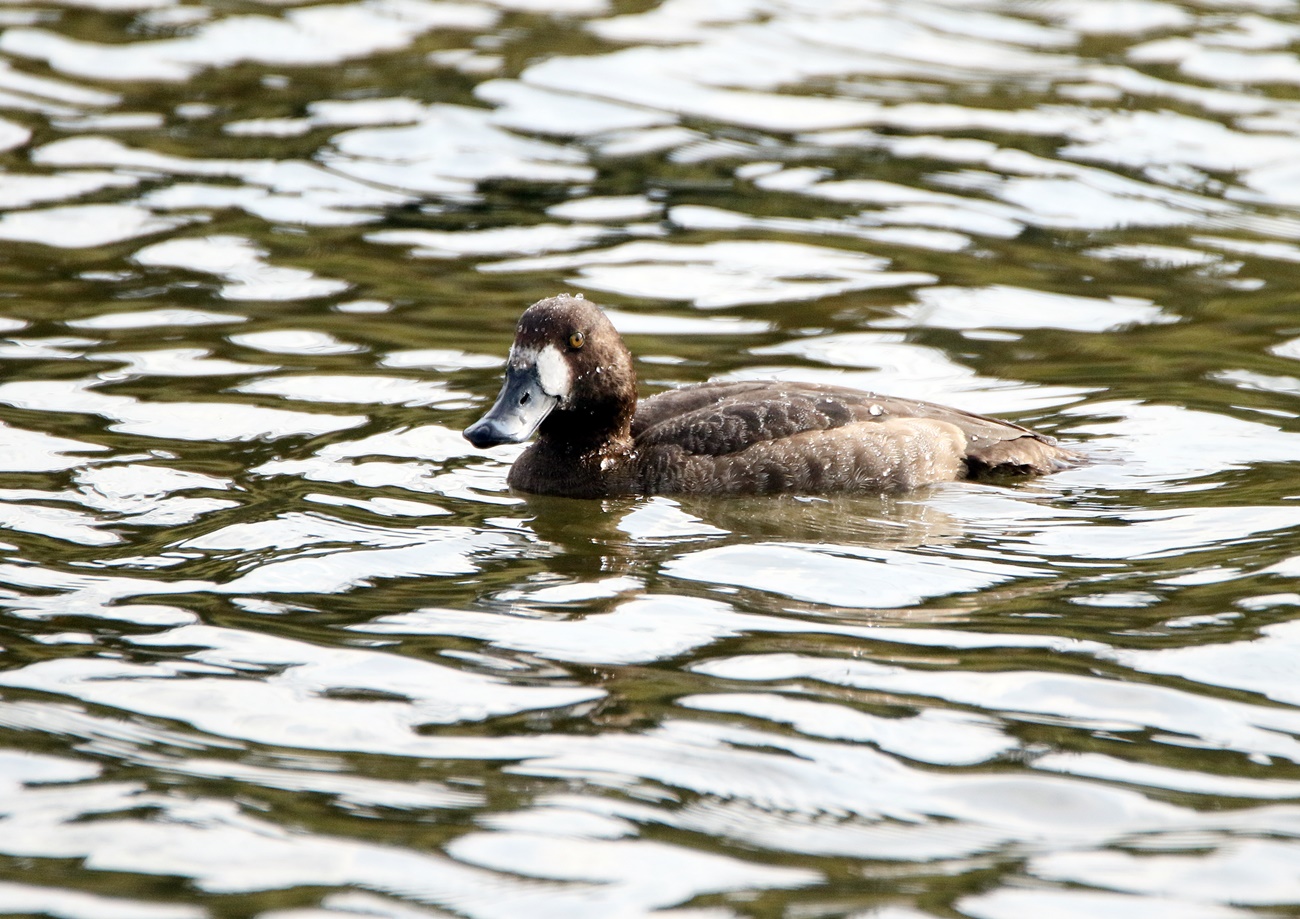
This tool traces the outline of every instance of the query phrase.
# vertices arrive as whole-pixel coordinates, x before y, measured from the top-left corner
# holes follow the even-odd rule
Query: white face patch
[[[530,348],[512,348],[509,363],[513,366],[531,366],[535,367],[540,386],[544,392],[565,402],[569,399],[572,389],[572,376],[569,364],[563,353],[553,345],[546,345],[540,349]]]

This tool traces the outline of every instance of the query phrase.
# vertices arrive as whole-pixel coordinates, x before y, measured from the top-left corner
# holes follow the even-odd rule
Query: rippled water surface
[[[1300,107],[1300,7],[1292,0],[935,0],[560,0],[187,3],[182,0],[19,0],[0,13],[0,913],[95,919],[518,917],[1226,918],[1300,913]],[[515,496],[503,484],[514,446],[476,452],[458,433],[491,402],[518,312],[562,290],[603,302],[636,353],[644,392],[718,377],[827,380],[1004,415],[1085,446],[1092,464],[1033,482],[944,486],[893,498],[572,501]]]

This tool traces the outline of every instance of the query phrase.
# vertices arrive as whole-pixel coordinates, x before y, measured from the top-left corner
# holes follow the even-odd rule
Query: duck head
[[[504,384],[494,404],[484,416],[465,430],[463,435],[477,448],[525,441],[539,431],[543,438],[556,433],[563,442],[576,445],[611,437],[628,426],[636,405],[636,381],[631,357],[620,336],[599,307],[579,297],[561,296],[538,301],[521,315],[506,367]]]

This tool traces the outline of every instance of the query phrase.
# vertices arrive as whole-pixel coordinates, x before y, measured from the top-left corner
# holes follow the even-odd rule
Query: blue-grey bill
[[[485,415],[462,433],[476,448],[484,448],[506,443],[520,443],[530,438],[547,416],[559,403],[559,397],[548,394],[543,390],[535,368],[529,367],[525,369],[507,368],[505,380],[497,400]]]

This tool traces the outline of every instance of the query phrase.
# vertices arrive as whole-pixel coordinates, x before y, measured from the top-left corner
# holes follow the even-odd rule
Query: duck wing
[[[909,418],[946,422],[959,428],[966,440],[965,460],[970,474],[1045,473],[1071,465],[1078,457],[1056,445],[1054,440],[1019,425],[928,402],[891,397],[843,387],[820,384],[771,381],[744,381],[700,384],[658,394],[640,403],[631,429],[638,448],[677,447],[690,455],[719,457],[737,453],[759,444],[784,440],[807,432],[826,431],[862,424],[884,424]]]
[[[804,432],[830,430],[855,420],[855,413],[868,417],[866,407],[853,404],[865,394],[848,390],[827,393],[804,384],[789,385],[758,381],[733,383],[708,383],[665,392],[644,401],[633,419],[632,434],[639,446],[674,445],[693,455],[722,456],[740,451],[758,443],[784,439]]]

